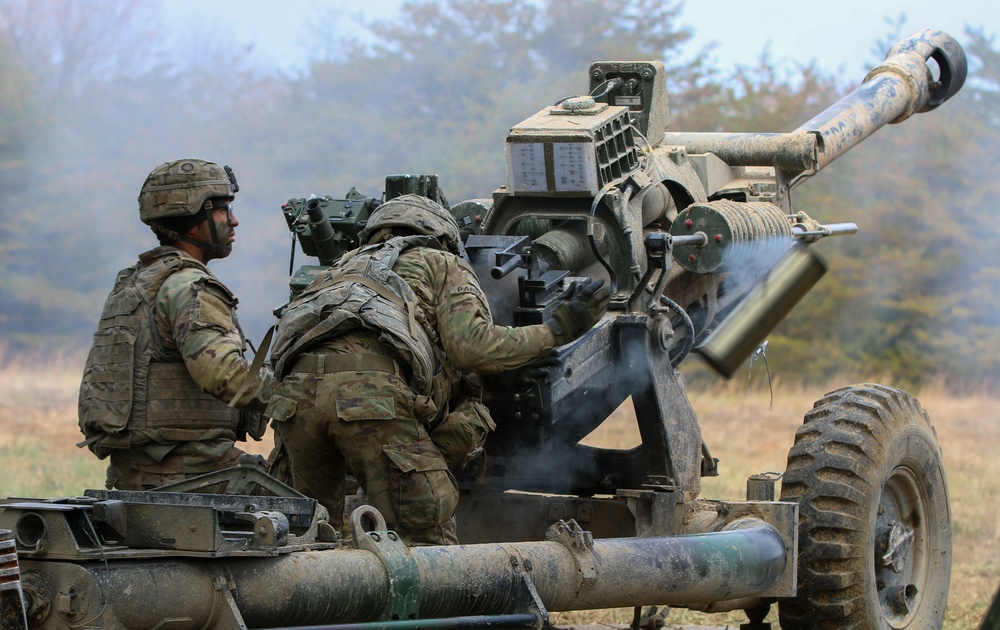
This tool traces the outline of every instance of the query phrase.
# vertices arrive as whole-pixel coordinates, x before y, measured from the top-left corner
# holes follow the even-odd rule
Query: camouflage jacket
[[[235,313],[237,298],[202,264],[175,247],[159,247],[140,255],[138,264],[120,271],[105,306],[84,371],[79,397],[79,423],[91,450],[103,458],[115,450],[141,448],[148,444],[162,458],[172,444],[209,440],[236,440],[240,414],[227,405],[244,386],[248,378],[254,378],[234,406],[262,408],[270,394],[271,372],[265,368],[255,377],[249,373],[249,364],[243,356],[246,343]]]
[[[342,261],[318,277],[313,284],[290,304],[279,324],[272,357],[278,377],[288,372],[296,355],[316,347],[329,348],[338,338],[358,329],[387,333],[379,339],[388,344],[409,364],[414,392],[430,397],[438,410],[445,411],[464,373],[491,374],[519,367],[550,352],[556,344],[552,330],[545,324],[515,328],[495,325],[485,296],[469,263],[444,249],[432,236],[397,237],[348,254]],[[356,280],[360,276],[379,282],[397,296],[396,303]],[[408,323],[412,315],[416,328]]]

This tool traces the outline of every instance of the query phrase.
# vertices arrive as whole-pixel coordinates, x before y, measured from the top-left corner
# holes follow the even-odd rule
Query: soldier
[[[407,544],[457,544],[454,512],[460,493],[449,467],[459,466],[481,454],[485,437],[496,427],[467,374],[492,374],[522,366],[581,336],[606,312],[611,293],[597,280],[573,289],[544,324],[514,328],[494,325],[486,298],[471,267],[459,256],[459,227],[448,210],[424,197],[405,194],[378,207],[359,236],[364,247],[349,253],[292,301],[279,322],[271,358],[280,381],[264,414],[272,419],[278,446],[273,459],[286,458],[293,487],[317,499],[329,510],[332,525],[342,527],[345,472],[352,472],[367,494],[368,502],[380,511]]]
[[[239,187],[231,168],[195,158],[162,163],[150,172],[138,196],[140,220],[151,227],[161,245],[140,255],[136,265],[120,271],[105,305],[84,370],[79,399],[79,424],[87,446],[101,459],[110,457],[106,484],[108,488],[143,490],[234,465],[243,452],[233,444],[248,434],[258,439],[265,429],[260,414],[268,399],[273,378],[267,367],[254,374],[244,356],[246,341],[235,314],[237,299],[206,267],[208,261],[229,256],[238,222],[231,206]]]

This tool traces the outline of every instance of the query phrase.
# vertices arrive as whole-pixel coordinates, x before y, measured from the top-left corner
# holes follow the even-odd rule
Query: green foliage
[[[794,81],[782,79],[789,71],[775,65],[765,52],[754,66],[738,66],[732,75],[717,84],[710,84],[695,90],[700,97],[696,102],[688,96],[683,101],[691,107],[672,114],[673,126],[676,130],[722,131],[735,132],[789,132],[822,111],[840,96],[840,90],[834,78],[822,75],[814,65],[798,68],[794,74]],[[672,103],[672,108],[677,109],[678,105]]]
[[[0,43],[10,51],[0,63],[1,106],[23,112],[21,118],[0,116],[0,138],[16,140],[0,143],[0,177],[12,180],[0,202],[5,231],[0,246],[0,296],[8,337],[18,347],[50,349],[86,344],[116,271],[134,262],[136,254],[156,244],[149,230],[137,220],[136,194],[148,170],[162,161],[194,154],[223,162],[237,156],[243,131],[234,112],[254,111],[253,126],[268,115],[263,81],[244,68],[238,54],[203,50],[196,56],[196,72],[162,63],[149,43],[148,30],[159,19],[137,0],[110,0],[96,13],[84,3],[70,3],[63,12],[57,4],[7,0],[0,3]],[[219,68],[225,68],[225,81],[219,81]],[[254,212],[241,213],[241,219],[253,218]]]
[[[370,25],[375,44],[345,46],[338,56],[315,61],[303,76],[293,81],[283,109],[301,112],[294,120],[310,120],[312,125],[276,129],[276,136],[304,150],[286,157],[280,169],[308,186],[325,178],[337,178],[336,193],[362,182],[366,190],[381,191],[381,177],[388,173],[415,172],[440,173],[443,188],[451,200],[487,196],[504,180],[502,140],[512,125],[556,100],[586,90],[588,64],[599,59],[670,59],[690,33],[674,27],[679,4],[649,0],[592,0],[570,3],[517,0],[449,0],[405,3],[398,18]],[[303,156],[330,154],[333,150],[350,160],[331,160],[310,164]],[[675,65],[670,72],[681,77],[688,69]]]

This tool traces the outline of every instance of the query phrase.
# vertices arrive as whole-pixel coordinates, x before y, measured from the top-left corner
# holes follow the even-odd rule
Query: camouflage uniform
[[[265,414],[273,419],[276,438],[287,457],[293,486],[327,506],[334,526],[342,525],[345,471],[352,471],[366,491],[368,502],[382,512],[390,528],[396,529],[408,544],[457,544],[454,515],[458,500],[458,486],[449,469],[480,453],[483,441],[494,426],[485,407],[470,393],[465,373],[489,374],[516,368],[550,352],[557,340],[548,324],[513,328],[494,325],[487,301],[470,266],[431,237],[399,237],[366,248],[345,266],[371,267],[370,260],[356,261],[393,247],[400,251],[390,269],[409,286],[408,299],[415,300],[411,321],[416,321],[415,335],[394,332],[378,329],[364,314],[390,305],[366,306],[360,317],[307,341],[310,330],[295,330],[292,316],[282,318],[272,355],[277,375],[282,376]],[[336,279],[343,269],[337,266],[318,278],[301,302],[320,301],[325,293],[344,291],[349,282]],[[314,310],[324,312],[319,303]]]
[[[107,486],[122,489],[146,489],[233,465],[242,453],[233,443],[249,434],[258,437],[264,428],[259,412],[269,396],[272,375],[268,369],[252,376],[243,355],[246,344],[235,314],[236,298],[205,266],[208,261],[230,255],[237,221],[231,207],[239,186],[232,168],[204,160],[186,158],[162,163],[150,171],[138,195],[139,217],[156,235],[162,246],[141,254],[136,265],[121,271],[105,304],[84,371],[79,398],[79,426],[87,439],[79,445],[86,445],[101,459],[110,457]]]
[[[234,446],[236,439],[245,439],[247,431],[258,438],[264,427],[247,426],[246,420],[254,416],[226,405],[242,390],[234,407],[261,410],[269,397],[272,375],[266,368],[248,385],[249,365],[243,355],[247,345],[235,314],[236,297],[201,263],[177,248],[162,246],[141,254],[136,265],[121,271],[107,301],[85,369],[80,392],[80,426],[87,439],[84,443],[101,459],[111,456],[106,487],[133,490],[146,489],[234,465],[242,451]]]

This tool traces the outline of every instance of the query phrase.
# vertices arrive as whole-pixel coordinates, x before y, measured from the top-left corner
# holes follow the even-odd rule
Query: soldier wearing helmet
[[[79,398],[79,424],[87,446],[101,459],[109,458],[107,488],[143,490],[234,465],[242,452],[234,443],[248,434],[259,439],[264,429],[260,414],[270,395],[272,376],[268,368],[253,373],[244,355],[247,344],[235,313],[237,299],[207,268],[208,261],[230,255],[238,222],[231,207],[239,187],[232,169],[199,159],[182,159],[160,164],[149,173],[138,196],[140,219],[156,233],[160,246],[139,255],[138,263],[119,272],[103,310],[84,371]]]
[[[486,298],[471,267],[460,256],[459,227],[449,211],[427,198],[406,194],[377,207],[359,236],[363,247],[347,254],[290,303],[279,322],[271,356],[278,383],[265,414],[272,419],[277,443],[271,470],[285,470],[289,481],[301,492],[318,499],[329,511],[333,526],[343,525],[345,474],[350,471],[366,491],[368,502],[379,510],[407,544],[457,544],[455,516],[459,492],[451,469],[480,456],[487,433],[496,428],[469,375],[495,373],[520,367],[579,337],[603,316],[611,294],[595,280],[564,301],[547,323],[515,328],[494,325]]]
[[[227,257],[231,252],[235,228],[238,224],[231,206],[239,187],[232,169],[202,160],[183,159],[161,164],[149,174],[140,192],[139,198],[140,220],[151,227],[162,245],[171,245],[183,250],[205,263],[209,260]],[[219,210],[225,210],[224,215],[215,213]]]

